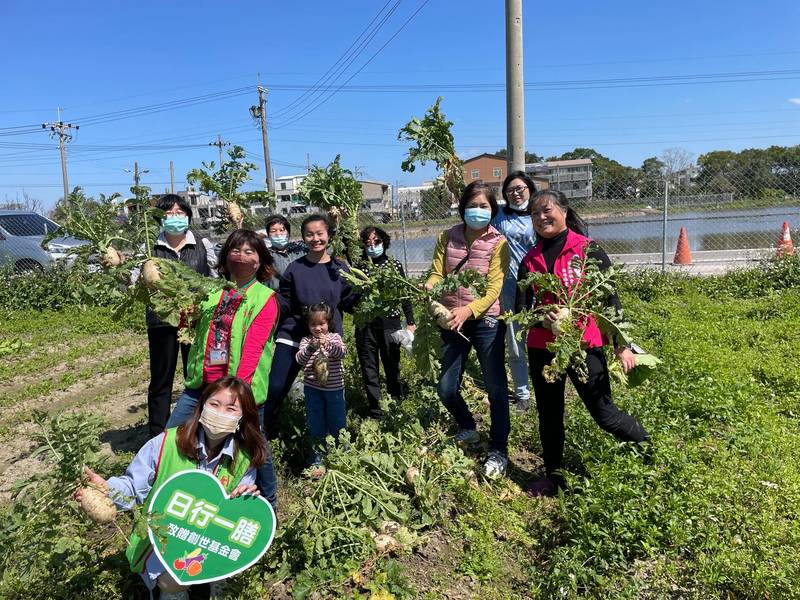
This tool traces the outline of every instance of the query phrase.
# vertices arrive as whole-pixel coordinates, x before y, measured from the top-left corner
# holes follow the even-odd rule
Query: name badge
[[[228,362],[228,353],[226,349],[212,349],[209,354],[209,365],[226,365]]]

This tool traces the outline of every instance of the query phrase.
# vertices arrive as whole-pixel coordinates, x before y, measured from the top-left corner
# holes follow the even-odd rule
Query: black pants
[[[606,360],[602,348],[587,349],[587,367],[588,377],[585,383],[580,381],[573,369],[568,369],[568,374],[579,396],[595,421],[601,428],[623,441],[641,442],[648,439],[648,434],[635,418],[620,410],[613,402]],[[564,424],[564,392],[566,376],[553,383],[545,382],[541,369],[553,359],[553,354],[545,350],[528,348],[529,366],[539,419],[539,430],[543,451],[543,458],[548,476],[562,467],[563,453],[565,437]]]
[[[276,343],[270,371],[267,399],[264,404],[264,430],[269,440],[277,439],[279,432],[279,417],[281,406],[301,368],[295,357],[298,350],[296,347],[281,343]]]
[[[150,382],[148,388],[148,428],[150,439],[163,432],[170,414],[170,406],[174,379],[179,351],[182,358],[182,363],[185,377],[188,356],[190,345],[178,343],[177,334],[177,328],[166,326],[148,328],[148,333],[150,372]]]
[[[363,328],[357,328],[355,334],[356,343],[363,381],[366,389],[367,398],[371,409],[378,409],[381,394],[379,361],[383,363],[387,389],[390,395],[395,399],[399,399],[402,395],[402,386],[400,380],[400,344],[390,339],[393,331],[370,325]]]

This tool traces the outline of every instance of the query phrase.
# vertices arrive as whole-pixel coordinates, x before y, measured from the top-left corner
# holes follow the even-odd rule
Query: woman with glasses
[[[146,314],[150,364],[150,382],[148,388],[148,435],[151,439],[163,432],[170,413],[170,403],[179,352],[182,360],[183,370],[185,376],[190,345],[178,343],[177,328],[162,322],[149,307]],[[180,261],[202,275],[216,277],[216,256],[213,245],[207,238],[201,238],[189,229],[192,219],[191,209],[186,200],[175,194],[166,194],[159,198],[155,207],[165,212],[161,224],[162,228],[153,246],[153,256],[161,258]]]
[[[501,307],[503,311],[514,311],[517,286],[517,273],[522,260],[535,243],[536,238],[531,219],[529,205],[530,197],[537,191],[533,181],[525,172],[517,171],[509,174],[504,181],[502,187],[502,195],[506,203],[492,221],[492,225],[505,236],[508,244],[510,258],[503,285],[501,296]],[[516,400],[517,410],[526,411],[530,400],[530,393],[525,342],[516,340],[517,324],[509,323],[506,332],[506,346],[513,385],[512,400]]]
[[[237,377],[250,385],[259,413],[259,418],[263,419],[263,405],[266,399],[270,373],[275,346],[274,335],[280,313],[277,294],[265,285],[273,275],[272,258],[262,240],[254,231],[239,229],[230,234],[222,246],[217,267],[220,274],[236,285],[234,289],[212,292],[200,307],[200,316],[195,326],[195,341],[189,353],[184,393],[179,397],[166,428],[174,428],[187,421],[192,415],[204,389],[209,385],[227,376]],[[257,484],[261,493],[274,504],[276,481],[271,459],[259,468]]]

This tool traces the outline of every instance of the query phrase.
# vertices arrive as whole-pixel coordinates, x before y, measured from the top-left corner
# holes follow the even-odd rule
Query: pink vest
[[[557,275],[565,285],[571,286],[580,278],[581,274],[570,267],[570,260],[575,256],[583,259],[585,255],[585,249],[592,240],[569,229],[564,247],[554,263],[553,273]],[[527,347],[545,350],[547,343],[554,341],[554,335],[550,330],[543,327],[534,327],[529,330],[527,338]],[[588,348],[602,347],[606,342],[592,316],[582,326],[584,330],[583,339]],[[526,255],[523,261],[529,272],[547,273],[547,267],[538,242]],[[540,300],[545,304],[553,304],[553,298],[548,293]]]
[[[471,269],[477,271],[483,276],[487,276],[492,255],[497,246],[505,237],[496,229],[490,225],[485,233],[474,241],[469,248],[465,236],[466,225],[460,224],[451,228],[447,233],[448,239],[445,251],[445,274],[453,272],[469,251],[469,258],[459,270],[461,272]],[[442,295],[441,303],[450,310],[467,305],[475,299],[467,288],[460,287],[456,293],[449,293]],[[496,316],[500,314],[500,304],[499,297],[482,316]]]

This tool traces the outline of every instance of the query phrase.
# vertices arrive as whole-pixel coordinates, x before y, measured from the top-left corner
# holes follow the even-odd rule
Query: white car
[[[44,269],[61,262],[69,264],[75,261],[70,251],[89,242],[69,237],[59,237],[51,239],[44,248],[41,243],[46,235],[57,231],[59,225],[43,216],[33,212],[10,210],[0,210],[0,266],[11,264],[17,272]]]

